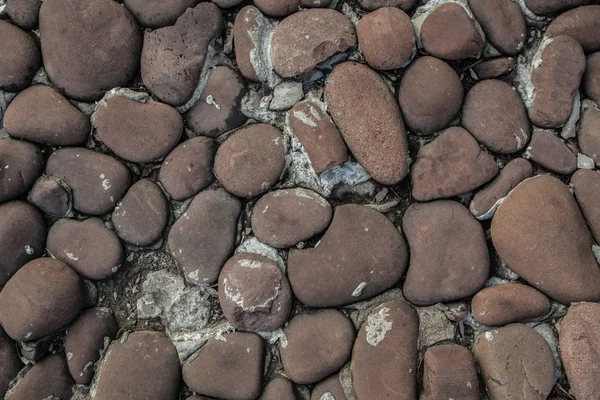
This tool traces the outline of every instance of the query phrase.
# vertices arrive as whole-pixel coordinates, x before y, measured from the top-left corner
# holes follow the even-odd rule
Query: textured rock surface
[[[185,12],[187,8],[197,5],[196,0],[125,0],[124,4],[132,13],[140,24],[145,27],[154,29],[169,25],[175,24],[178,18]]]
[[[525,0],[524,2],[527,7],[533,12],[538,15],[548,15],[556,12],[575,7],[582,5],[584,2],[584,0]]]
[[[26,194],[33,185],[42,172],[44,159],[40,149],[35,145],[28,142],[12,139],[5,138],[0,140],[0,203],[20,197]]]
[[[254,5],[267,15],[275,17],[284,17],[293,13],[298,10],[300,0],[254,0]]]
[[[597,171],[579,170],[573,174],[570,182],[580,208],[591,231],[597,243],[600,243],[600,206],[597,200],[600,195],[600,175]]]
[[[596,165],[600,165],[600,108],[593,105],[589,105],[583,109],[583,110],[577,134],[578,144],[582,153],[593,159]]]
[[[30,191],[27,200],[48,215],[59,218],[65,217],[71,211],[72,205],[70,190],[63,181],[57,178],[44,175],[38,179]]]
[[[16,25],[23,29],[30,30],[38,26],[39,16],[39,12],[42,1],[40,0],[7,0],[6,5],[5,12]]]
[[[526,37],[527,32],[525,19],[518,4],[510,0],[495,0],[491,1],[479,0],[469,0],[468,4],[478,22],[480,23],[488,41],[503,54],[513,56],[517,54],[523,47]]]
[[[474,65],[472,69],[477,76],[480,80],[496,78],[509,73],[515,68],[516,64],[515,58],[509,57],[498,57],[500,58],[489,59],[481,62],[476,65]]]
[[[591,6],[578,7],[572,10],[565,12],[556,18],[547,28],[546,35],[550,37],[556,38],[561,35],[567,35],[578,41],[586,52],[594,52],[600,50],[600,5],[589,5]]]
[[[454,344],[444,344],[431,347],[425,353],[423,364],[423,391],[420,398],[422,400],[430,400],[451,398],[469,400],[479,400],[477,371],[472,353],[467,348]]]
[[[0,335],[0,361],[3,367],[0,371],[0,394],[3,396],[6,392],[9,386],[11,380],[15,378],[23,366],[23,364],[19,357],[15,343],[1,332]]]
[[[31,82],[35,74],[40,67],[42,61],[40,51],[34,39],[20,29],[9,23],[4,21],[0,21],[0,35],[3,39],[0,45],[0,90],[13,91],[19,91],[25,89]]]
[[[416,4],[417,0],[358,0],[359,5],[366,10],[371,11],[384,7],[397,7],[406,12],[407,12]]]
[[[258,8],[251,6],[246,6],[239,11],[236,17],[233,30],[235,49],[236,61],[241,74],[245,78],[255,82],[268,81],[268,76],[271,72],[272,66],[263,67],[261,58],[271,57],[264,48],[272,33],[273,25],[261,12]]]
[[[326,395],[328,394],[334,398],[334,400],[347,400],[343,389],[340,380],[339,374],[334,374],[328,378],[316,384],[313,388],[311,394],[310,400],[320,400],[324,398],[327,399]]]
[[[588,98],[597,103],[600,103],[600,51],[589,56],[587,59],[586,69],[584,75],[582,85],[584,92]]]
[[[16,385],[12,388],[10,392],[6,397],[7,400],[24,400],[31,399],[62,398],[69,399],[72,395],[73,380],[72,380],[68,370],[65,355],[60,353],[45,357],[34,365]]]
[[[577,168],[577,158],[574,153],[570,150],[562,140],[551,131],[538,130],[533,133],[532,138],[527,150],[527,155],[531,160],[553,172],[561,174],[572,174]]]
[[[279,376],[268,383],[265,387],[261,396],[258,400],[301,400],[302,398],[294,385],[289,379]]]

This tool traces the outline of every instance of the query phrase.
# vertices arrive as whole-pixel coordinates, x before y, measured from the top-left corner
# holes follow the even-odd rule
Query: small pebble
[[[572,174],[577,168],[577,157],[560,138],[550,131],[537,130],[533,133],[532,138],[525,155],[529,159],[553,172],[560,174]]]
[[[72,387],[74,383],[69,373],[65,355],[61,353],[49,355],[39,361],[19,380],[6,397],[6,400],[23,400],[44,399],[51,398],[70,399],[72,395]]]
[[[303,86],[301,82],[289,81],[285,81],[274,87],[273,98],[269,106],[269,109],[275,111],[285,111],[291,108],[303,98],[304,94],[302,87]]]
[[[500,77],[509,73],[515,68],[516,64],[515,58],[509,57],[500,57],[492,59],[485,60],[473,66],[472,68],[478,79],[481,80],[490,79]]]
[[[42,2],[41,0],[7,0],[6,5],[5,12],[16,25],[25,30],[32,30],[38,26],[39,16],[39,12]]]
[[[51,216],[59,218],[65,217],[71,210],[72,202],[70,191],[67,189],[66,184],[57,178],[44,175],[38,179],[32,188],[28,196],[27,200],[45,213]]]
[[[587,156],[582,153],[578,153],[580,154],[577,154],[577,168],[580,169],[584,169],[593,170],[595,167],[595,163],[593,159]]]

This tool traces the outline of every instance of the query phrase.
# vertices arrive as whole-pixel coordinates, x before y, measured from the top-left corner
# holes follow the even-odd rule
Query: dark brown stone
[[[254,0],[254,5],[264,13],[264,14],[275,17],[284,17],[289,15],[297,11],[299,6],[300,0]]]
[[[65,356],[64,354],[60,353],[59,354],[49,355],[38,361],[12,389],[6,396],[6,400],[28,400],[53,398],[70,399],[73,394],[72,387],[74,383],[69,373]]]
[[[124,4],[131,12],[142,26],[154,29],[175,24],[177,20],[189,7],[193,7],[197,4],[197,0],[124,0]]]
[[[304,7],[324,8],[329,6],[333,0],[300,0],[300,4]]]
[[[531,160],[549,170],[556,173],[563,174],[572,174],[577,168],[577,157],[557,135],[550,131],[538,130],[533,133],[531,141],[527,149],[526,156]]]
[[[25,89],[31,82],[34,76],[42,64],[42,59],[39,48],[33,38],[23,31],[15,26],[5,21],[0,20],[0,35],[3,39],[0,43],[0,90],[15,92]]]
[[[16,25],[25,30],[31,30],[38,26],[39,16],[39,12],[42,2],[41,0],[7,0],[6,5],[5,12]]]
[[[579,206],[592,233],[596,243],[600,243],[600,204],[597,199],[600,198],[600,173],[588,170],[579,170],[572,175],[570,183]]]
[[[380,8],[385,7],[395,7],[399,8],[407,13],[417,2],[417,0],[358,0],[360,6],[364,9],[368,11],[373,11]]]
[[[480,23],[488,41],[498,50],[503,54],[511,56],[517,55],[522,48],[525,41],[527,32],[525,19],[518,4],[510,0],[468,0],[468,4],[476,19]]]
[[[480,80],[496,78],[508,74],[515,68],[516,64],[515,58],[509,57],[500,57],[497,58],[486,60],[475,65],[472,68],[478,79]]]
[[[327,395],[332,396],[334,400],[347,400],[343,389],[340,380],[339,374],[334,374],[328,378],[316,384],[313,388],[311,394],[310,400],[321,400],[328,399]]]
[[[20,359],[17,350],[16,343],[0,332],[0,364],[2,367],[0,370],[0,397],[4,396],[4,395],[8,389],[10,383],[17,375],[23,366],[23,364]]]
[[[455,399],[468,400],[478,400],[479,396],[477,371],[473,356],[467,348],[454,344],[444,344],[431,347],[425,353],[423,364],[423,391],[419,400]]]
[[[586,0],[525,0],[525,5],[533,12],[538,15],[546,16],[550,14],[579,6],[583,4]]]
[[[578,144],[582,153],[593,159],[596,165],[600,165],[600,108],[593,105],[589,105],[582,110],[581,117],[577,134]]]
[[[294,385],[290,380],[281,376],[278,376],[270,381],[265,387],[262,394],[258,400],[302,400],[302,398]]]
[[[563,13],[553,20],[546,31],[547,37],[556,38],[562,35],[566,35],[571,37],[580,43],[585,52],[595,52],[600,50],[600,5],[590,5],[588,6],[578,7]]]
[[[71,209],[72,203],[70,193],[65,183],[58,178],[44,175],[37,180],[29,193],[27,200],[48,215],[59,218],[65,217]]]
[[[38,178],[42,173],[44,161],[42,153],[38,147],[31,143],[13,139],[5,138],[0,140],[0,203],[20,197],[26,194]]]
[[[586,69],[583,78],[582,86],[585,94],[588,98],[597,103],[600,104],[600,51],[589,56],[587,59]]]
[[[222,8],[230,8],[238,5],[244,1],[242,0],[212,0],[215,4]]]

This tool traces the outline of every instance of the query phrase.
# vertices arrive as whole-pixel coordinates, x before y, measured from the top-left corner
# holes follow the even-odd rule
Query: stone
[[[454,344],[443,344],[430,347],[425,353],[423,364],[423,391],[420,398],[422,400],[430,400],[451,398],[469,400],[479,400],[479,388],[477,372],[473,356],[467,348]]]
[[[12,201],[6,203],[0,204],[0,253],[2,256],[0,259],[0,287],[6,284],[10,277],[24,265],[32,260],[41,256],[45,252],[46,234],[46,225],[43,214],[33,206],[23,201]]]
[[[571,8],[577,7],[583,4],[585,0],[523,0],[528,9],[537,15],[545,16]]]
[[[269,109],[275,111],[286,111],[290,109],[304,97],[303,86],[302,82],[290,81],[284,81],[275,86],[273,93],[273,98],[269,106]]]
[[[0,35],[3,39],[0,45],[0,90],[15,92],[23,90],[30,85],[34,76],[42,64],[42,58],[40,51],[34,39],[25,32],[13,25],[5,21],[0,21]]]
[[[586,108],[584,105],[577,133],[577,138],[579,147],[582,153],[593,159],[596,165],[600,165],[600,108],[589,103]]]
[[[596,243],[600,243],[600,206],[597,201],[600,191],[600,175],[597,171],[579,170],[572,175],[570,185],[573,189],[577,202],[592,233]]]
[[[275,185],[283,173],[286,163],[285,157],[284,138],[280,130],[270,125],[258,123],[246,126],[227,138],[225,142],[218,149],[215,157],[214,172],[217,179],[229,192],[239,197],[253,197],[263,193]]]
[[[284,78],[291,78],[310,71],[336,53],[343,52],[356,45],[357,40],[354,26],[350,20],[340,12],[330,9],[324,9],[318,8],[295,13],[286,18],[274,28],[270,52],[273,68],[278,75]]]
[[[419,322],[416,311],[404,302],[396,301],[390,301],[380,305],[373,310],[360,328],[352,353],[352,374],[355,393],[359,400],[392,398],[400,400],[417,399],[417,344],[419,328]]]
[[[593,159],[581,153],[577,153],[577,168],[580,169],[584,169],[593,170],[595,167],[595,163]]]
[[[41,0],[7,0],[6,5],[5,12],[16,25],[21,28],[27,30],[32,30],[38,26],[39,18],[39,12],[41,5]]]
[[[325,93],[331,115],[353,155],[374,180],[385,185],[393,185],[405,178],[408,173],[408,147],[405,128],[400,110],[391,91],[384,80],[371,68],[355,62],[346,62],[335,67],[326,80]]]
[[[30,191],[27,200],[45,213],[56,218],[61,218],[66,216],[71,212],[72,202],[70,190],[62,180],[44,175],[38,179]]]
[[[258,398],[262,389],[262,381],[265,358],[265,343],[261,337],[253,333],[235,332],[224,336],[224,340],[217,340],[211,337],[203,348],[197,354],[183,364],[183,379],[189,388],[200,394],[213,397],[235,400],[249,400]]]
[[[330,396],[329,399],[333,398],[333,400],[347,400],[341,383],[339,374],[335,374],[316,384],[313,388],[311,394],[310,400],[317,400],[328,399],[327,395]]]
[[[172,255],[184,272],[186,280],[197,285],[210,285],[215,283],[223,266],[233,251],[236,239],[238,218],[241,212],[241,202],[223,189],[216,189],[203,191],[194,198],[186,211],[172,226],[168,236],[168,246]]]
[[[337,310],[331,309],[307,311],[294,316],[283,330],[286,340],[279,342],[279,352],[286,375],[293,381],[299,384],[313,384],[327,377],[340,369],[350,359],[352,348],[356,334],[353,324],[344,314]]]
[[[16,384],[7,394],[6,400],[28,400],[53,398],[70,399],[73,393],[72,391],[73,381],[69,373],[67,366],[66,358],[64,354],[59,353],[52,355],[48,355],[36,363]]]
[[[275,83],[276,79],[272,76],[272,66],[270,62],[270,54],[268,54],[268,49],[274,25],[259,9],[253,6],[246,6],[237,13],[234,24],[233,31],[236,61],[240,72],[243,77],[251,81],[258,82]]]
[[[582,83],[582,87],[585,94],[589,99],[595,102],[600,104],[600,51],[591,55],[587,59],[586,70],[585,70]]]
[[[179,389],[181,377],[181,368],[176,349],[167,336],[161,332],[139,331],[124,335],[120,340],[113,341],[106,353],[104,360],[100,365],[97,377],[95,400],[112,400],[118,398],[142,398],[150,400],[175,400],[179,398]]]
[[[54,333],[72,321],[83,307],[84,303],[84,284],[76,272],[61,261],[46,257],[33,260],[26,264],[15,273],[6,284],[0,293],[0,323],[8,335],[15,340],[22,341],[32,341]]]
[[[144,85],[157,97],[163,102],[173,106],[180,106],[186,103],[192,96],[200,80],[210,43],[221,35],[224,29],[224,23],[219,9],[215,4],[208,2],[198,4],[193,8],[189,8],[179,17],[174,25],[157,29],[144,35],[144,44],[141,56],[141,75]]]
[[[359,6],[368,11],[373,11],[380,8],[385,7],[395,7],[399,8],[407,13],[417,2],[417,0],[358,0]]]
[[[307,189],[296,188],[275,191],[268,193],[259,199],[254,207],[251,219],[253,233],[262,242],[276,248],[283,248],[292,247],[300,242],[305,241],[324,231],[329,225],[333,213],[332,208],[328,202],[318,194]]]
[[[571,389],[575,396],[582,399],[593,398],[599,393],[600,385],[597,378],[600,373],[600,305],[596,303],[585,303],[571,305],[561,323],[559,337],[560,354],[563,362]]]
[[[577,157],[560,138],[550,131],[538,130],[533,133],[531,141],[525,154],[526,157],[545,168],[553,172],[560,174],[572,174],[577,168]]]
[[[443,198],[447,198],[466,193],[479,187],[489,181],[497,175],[499,169],[493,157],[481,149],[476,141],[465,129],[458,127],[451,127],[420,149],[417,158],[411,169],[412,195],[417,201],[426,201]]]
[[[288,275],[294,293],[301,302],[312,307],[333,307],[355,302],[372,297],[395,285],[406,270],[408,258],[406,245],[398,229],[382,214],[375,210],[361,205],[347,204],[336,207],[331,224],[317,247],[301,250],[290,250],[288,257]]]
[[[108,344],[107,342],[116,338],[119,328],[111,310],[107,308],[98,308],[94,307],[87,310],[72,324],[67,333],[65,341],[65,349],[68,367],[71,374],[76,383],[88,386],[91,382],[94,376],[94,365],[100,358],[103,351]]]
[[[89,119],[66,99],[58,90],[46,85],[33,85],[22,92],[13,99],[6,111],[4,119],[4,126],[9,135],[15,138],[36,142],[52,146],[75,146],[84,144],[91,132],[91,127]]]
[[[137,163],[146,163],[163,158],[178,144],[183,132],[184,125],[182,118],[176,110],[168,105],[150,100],[145,103],[133,100],[126,97],[117,96],[101,101],[94,115],[97,137],[115,154],[125,160]]]
[[[411,303],[421,306],[431,305],[437,303],[455,301],[472,295],[482,288],[489,275],[490,263],[484,231],[479,223],[464,206],[456,202],[440,200],[424,204],[415,203],[406,210],[402,222],[402,226],[408,242],[410,251],[410,262],[403,289],[403,294]],[[436,243],[444,244],[437,247]]]
[[[133,185],[128,191],[122,200],[117,206],[113,212],[111,218],[116,234],[123,240],[136,246],[147,246],[157,241],[162,235],[168,223],[170,214],[170,210],[168,202],[164,194],[158,185],[149,179],[142,179]]]
[[[585,56],[581,47],[576,40],[568,36],[556,36],[545,46],[538,50],[539,61],[535,64],[531,74],[531,82],[535,91],[531,105],[528,111],[531,122],[543,128],[557,128],[566,123],[571,114],[575,94],[579,88],[586,64]]]
[[[194,0],[142,0],[125,0],[124,4],[131,12],[139,23],[146,28],[156,29],[166,26],[175,24],[177,20],[188,8],[193,7],[198,3]]]
[[[300,0],[300,4],[304,7],[308,7],[313,8],[311,7],[319,8],[323,8],[327,7],[331,4],[333,0]]]
[[[475,357],[488,392],[491,399],[506,399],[510,398],[543,400],[547,398],[554,385],[555,365],[551,349],[542,336],[533,329],[523,324],[512,324],[495,330],[486,332],[478,336],[475,343]]]
[[[292,382],[288,379],[282,376],[278,376],[270,381],[265,387],[262,393],[258,400],[301,400],[302,398],[299,393],[297,389]]]
[[[17,350],[16,343],[4,335],[4,333],[0,331],[0,362],[3,367],[0,371],[0,396],[4,396],[4,395],[8,389],[10,383],[17,375],[23,366],[23,364],[19,357]]]
[[[299,6],[300,0],[254,0],[254,5],[264,13],[264,14],[275,17],[285,17],[297,11]]]
[[[546,36],[557,39],[559,36],[566,35],[574,39],[580,43],[584,51],[589,53],[599,51],[600,49],[600,5],[587,5],[589,6],[578,7],[563,13],[553,20],[546,30]]]
[[[406,125],[411,133],[420,134],[431,134],[446,128],[459,112],[463,102],[464,90],[461,82],[455,71],[445,62],[430,56],[423,56],[411,63],[402,78],[398,94],[398,99]]]
[[[499,77],[510,73],[515,68],[516,64],[515,58],[511,57],[500,57],[496,58],[485,60],[477,64],[472,67],[473,72],[474,72],[479,80],[491,79]]]
[[[31,143],[14,139],[5,138],[0,140],[0,203],[21,197],[28,192],[42,173],[44,160],[41,150],[35,145]]]
[[[181,201],[193,196],[213,183],[215,179],[213,172],[214,159],[217,148],[216,143],[212,139],[205,137],[196,137],[187,140],[171,151],[164,160],[161,166],[158,179],[166,191],[174,200]]]
[[[557,179],[546,175],[540,175],[524,181],[511,191],[499,207],[492,221],[491,234],[494,246],[501,259],[516,273],[534,287],[553,299],[564,304],[579,301],[596,301],[600,299],[600,270],[592,251],[592,238],[577,204],[567,186]]]
[[[80,101],[88,101],[99,100],[105,92],[115,87],[126,86],[137,73],[142,45],[142,34],[136,22],[123,6],[111,0],[52,0],[44,1],[40,10],[39,20],[41,37],[41,46],[45,70],[53,84],[70,98]]]
[[[234,7],[242,3],[244,1],[242,0],[212,0],[216,5],[222,8],[229,8]]]
[[[513,189],[522,181],[533,176],[533,167],[531,163],[523,158],[515,158],[505,165],[495,179],[482,190],[475,194],[470,204],[469,208],[472,214],[479,220],[491,219],[500,203],[508,194]]]
[[[186,123],[195,135],[201,135],[215,138],[224,133],[239,127],[245,123],[247,118],[241,111],[241,102],[247,91],[246,83],[235,70],[226,66],[215,66],[208,76],[206,84],[199,100],[186,114]]]
[[[359,22],[356,28],[358,39],[366,61],[373,68],[380,70],[392,70],[407,65],[412,59],[416,52],[416,38],[413,26],[409,16],[400,9],[392,7],[385,7],[365,15]]]
[[[485,39],[476,27],[474,22],[462,5],[452,2],[448,2],[434,8],[425,18],[422,23],[420,30],[420,38],[423,49],[431,56],[447,60],[458,60],[473,57],[477,57],[483,50],[485,43]]]
[[[468,4],[476,19],[480,23],[488,41],[498,50],[503,54],[513,56],[517,55],[524,45],[527,32],[525,18],[522,13],[519,4],[509,0],[496,0],[492,1],[478,0],[468,0]]]
[[[221,271],[219,278],[219,302],[224,315],[235,328],[245,331],[273,331],[279,328],[287,321],[292,306],[292,292],[287,278],[276,262],[262,255],[249,253],[238,253],[228,260]]]
[[[105,226],[103,221],[98,218],[90,218],[83,221],[68,219],[60,219],[49,229],[46,247],[50,255],[68,265],[85,278],[93,280],[100,280],[108,278],[118,271],[124,260],[124,251],[117,235]]]
[[[89,215],[101,215],[113,210],[118,201],[124,196],[131,184],[131,174],[126,166],[113,157],[84,148],[62,148],[54,152],[49,158],[46,165],[46,174],[57,177],[65,181],[72,190],[73,198],[73,205],[76,210]]]

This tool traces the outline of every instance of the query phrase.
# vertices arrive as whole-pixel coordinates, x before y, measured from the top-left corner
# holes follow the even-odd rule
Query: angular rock
[[[318,247],[302,250],[290,250],[288,257],[288,276],[295,295],[303,303],[312,307],[332,307],[355,302],[369,298],[384,291],[397,283],[406,270],[408,258],[406,245],[398,229],[382,214],[370,208],[359,205],[346,204],[336,208],[331,225],[321,240]]]
[[[597,171],[579,170],[572,175],[570,183],[579,206],[592,233],[596,243],[600,243],[600,204],[597,202],[600,195],[600,175]]]
[[[40,20],[41,46],[45,69],[52,83],[69,97],[81,101],[99,100],[106,91],[119,86],[126,86],[135,75],[139,67],[140,53],[142,49],[142,34],[132,16],[119,4],[111,0],[52,0],[44,1],[40,10]]]
[[[597,52],[588,57],[587,60],[586,69],[583,78],[582,86],[585,94],[588,98],[597,103],[600,103],[600,52]]]
[[[293,383],[289,379],[279,376],[268,383],[265,387],[262,394],[258,400],[301,400],[302,398]]]
[[[45,144],[51,146],[71,146],[84,144],[91,132],[91,127],[89,119],[69,102],[58,90],[46,85],[33,85],[19,94],[10,104],[6,111],[4,118],[5,129],[12,137]]]
[[[517,55],[524,45],[527,32],[525,18],[522,13],[519,4],[509,0],[495,0],[491,1],[481,0],[468,0],[468,4],[476,19],[480,23],[488,41],[498,50],[503,54],[511,56]]]
[[[451,398],[469,400],[478,400],[479,396],[477,371],[473,356],[467,348],[454,344],[444,344],[431,347],[425,353],[423,365],[423,390],[420,400],[430,400]]]
[[[585,52],[595,52],[600,50],[600,5],[590,5],[588,6],[578,7],[563,13],[553,20],[546,30],[546,35],[552,38],[556,38],[562,35],[566,35],[571,37],[580,43]]]
[[[0,43],[0,90],[15,92],[25,89],[31,82],[34,76],[42,64],[42,59],[39,48],[33,38],[23,31],[10,23],[4,21],[0,21],[0,35],[3,39]]]
[[[273,92],[273,98],[269,105],[269,109],[275,111],[285,111],[290,109],[304,97],[303,86],[302,82],[291,81],[287,80],[280,83],[275,86]]]
[[[455,71],[445,62],[430,56],[424,56],[413,61],[403,76],[398,93],[398,98],[401,110],[409,130],[413,133],[420,134],[431,134],[447,127],[460,111],[463,100],[464,90],[461,82]]]
[[[19,357],[17,350],[16,343],[4,335],[4,333],[0,331],[0,362],[3,367],[0,370],[0,396],[4,396],[4,395],[8,389],[10,383],[17,375],[23,366],[23,364]]]
[[[593,159],[596,165],[600,165],[600,108],[593,105],[589,105],[583,109],[577,134],[578,145],[582,153]]]
[[[254,0],[254,5],[264,13],[264,14],[275,17],[284,17],[289,15],[297,11],[299,6],[300,0]]]
[[[340,380],[339,374],[334,374],[328,378],[316,384],[313,388],[311,394],[310,400],[317,400],[328,399],[327,395],[332,396],[334,400],[347,400],[343,389]]]
[[[183,269],[186,280],[197,285],[209,285],[215,283],[223,266],[233,251],[236,239],[238,217],[241,211],[241,202],[223,189],[203,191],[194,198],[185,213],[173,224],[168,237],[168,244],[171,254]]]
[[[550,14],[579,6],[583,4],[586,0],[523,0],[528,9],[537,15],[545,16]]]
[[[42,1],[40,0],[7,0],[6,5],[5,12],[16,25],[25,30],[31,30],[38,26],[39,16],[39,12]]]
[[[246,6],[237,13],[234,25],[233,31],[236,61],[241,74],[246,79],[257,82],[270,82],[269,76],[272,72],[272,66],[266,65],[265,60],[271,58],[264,47],[269,41],[274,25],[271,21],[264,16],[259,9],[253,6]]]
[[[65,356],[65,354],[58,354],[50,355],[37,362],[13,388],[6,397],[6,400],[28,400],[53,398],[70,399],[73,394],[72,387],[74,383],[69,373]]]
[[[533,133],[531,141],[527,149],[526,155],[529,159],[553,172],[561,174],[572,174],[577,168],[577,157],[567,146],[562,140],[551,131],[538,130]]]
[[[142,81],[152,93],[162,101],[173,106],[180,106],[186,103],[192,96],[200,80],[210,43],[221,35],[224,25],[219,8],[211,2],[205,2],[186,10],[173,26],[167,26],[144,34],[144,44],[141,56],[141,73]]]
[[[351,151],[358,161],[374,180],[386,185],[399,183],[408,173],[408,148],[405,129],[400,110],[391,91],[383,79],[374,70],[355,62],[346,62],[337,66],[328,76],[325,89],[331,115]]]
[[[496,78],[509,73],[515,68],[516,64],[515,58],[509,57],[501,57],[483,61],[477,64],[472,67],[473,72],[474,72],[479,80],[489,79]]]
[[[189,7],[193,7],[197,4],[196,0],[124,0],[124,4],[131,12],[142,26],[149,28],[155,29],[175,24],[177,20]]]
[[[349,360],[356,333],[351,320],[338,310],[328,309],[324,310],[306,311],[293,317],[283,331],[287,339],[279,344],[279,350],[283,367],[287,376],[297,384],[310,384],[318,382],[340,369]]]
[[[28,142],[12,139],[0,139],[0,203],[20,197],[26,194],[41,174],[43,169],[44,158],[39,148],[35,145]]]
[[[385,7],[395,7],[399,8],[407,13],[417,2],[417,0],[358,0],[359,5],[364,9],[368,11],[373,11],[380,8]]]
[[[566,304],[577,301],[596,301],[600,299],[600,270],[592,252],[592,238],[581,213],[567,186],[554,177],[541,175],[526,180],[513,189],[499,207],[492,221],[491,232],[494,246],[501,259],[516,273],[533,286],[555,300]]]
[[[38,179],[32,188],[28,196],[27,200],[45,213],[51,216],[59,218],[65,217],[70,211],[72,206],[70,191],[64,182],[57,178],[44,175]]]
[[[412,196],[419,201],[426,201],[443,198],[447,198],[466,193],[477,188],[489,181],[497,175],[499,169],[493,157],[481,150],[477,142],[465,129],[457,127],[451,127],[420,149],[416,161],[411,168]]]

